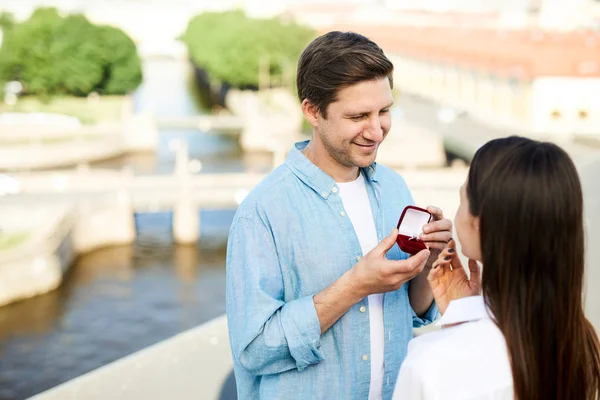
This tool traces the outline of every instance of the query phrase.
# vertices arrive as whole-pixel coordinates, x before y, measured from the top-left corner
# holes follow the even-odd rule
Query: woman
[[[456,231],[465,257],[469,259],[469,280],[451,240],[429,273],[429,281],[442,316],[438,323],[444,329],[412,339],[396,385],[393,399],[443,399],[598,400],[600,384],[600,346],[594,329],[584,315],[582,295],[584,268],[584,241],[582,192],[577,172],[569,156],[556,145],[518,137],[512,137],[491,141],[479,149],[473,159],[467,179],[460,192],[460,205],[455,218]],[[483,265],[481,275],[477,261]]]

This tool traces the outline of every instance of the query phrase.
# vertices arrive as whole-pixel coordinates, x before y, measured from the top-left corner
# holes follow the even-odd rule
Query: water
[[[202,212],[202,236],[198,246],[173,246],[170,231],[170,213],[136,214],[136,224],[141,234],[134,245],[108,248],[85,255],[78,260],[59,289],[47,294],[0,308],[0,399],[20,399],[32,395],[216,317],[225,312],[224,263],[226,233],[234,211]]]
[[[197,246],[177,246],[172,243],[171,226],[171,213],[137,214],[135,218],[138,235],[134,245],[108,248],[84,255],[77,260],[58,289],[50,293],[0,308],[0,400],[23,399],[221,315],[225,312],[225,274],[224,263],[227,232],[235,211],[201,211],[201,236]],[[121,168],[129,164],[137,174],[172,173],[175,156],[168,150],[168,141],[177,137],[185,138],[189,143],[190,157],[200,159],[203,165],[202,172],[268,171],[272,159],[267,155],[244,155],[235,141],[218,135],[199,134],[192,130],[162,130],[156,153],[122,157],[95,164],[107,168]],[[149,110],[161,116],[193,115],[202,111],[187,80],[186,64],[172,60],[154,60],[145,63],[146,81],[136,95],[136,107]]]
[[[125,166],[130,166],[136,174],[166,174],[174,172],[175,153],[169,149],[169,142],[174,139],[183,139],[187,142],[190,159],[199,159],[202,163],[202,173],[221,172],[239,172],[243,171],[266,172],[272,168],[272,155],[265,153],[244,153],[235,137],[216,135],[192,129],[161,128],[159,140],[155,153],[145,154],[134,154],[94,163],[90,166],[97,168],[114,168],[119,169]],[[136,112],[148,112],[158,117],[185,117],[205,113],[208,106],[201,103],[200,97],[196,92],[189,64],[185,60],[159,59],[146,60],[144,64],[144,82],[134,95]]]

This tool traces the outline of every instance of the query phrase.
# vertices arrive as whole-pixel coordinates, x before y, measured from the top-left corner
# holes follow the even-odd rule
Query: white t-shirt
[[[411,340],[408,349],[408,353],[401,367],[392,400],[506,400],[513,399],[513,389],[512,374],[505,340],[501,332],[492,320],[481,296],[473,296],[452,301],[443,316],[436,325],[449,325],[459,323],[463,324],[425,334]]]
[[[364,256],[378,244],[376,228],[363,175],[361,174],[354,182],[337,183],[345,211],[352,223],[360,244]],[[369,400],[380,400],[382,396],[382,391],[384,372],[384,336],[383,313],[383,294],[374,294],[368,296],[370,331],[370,347],[371,375],[369,395]]]

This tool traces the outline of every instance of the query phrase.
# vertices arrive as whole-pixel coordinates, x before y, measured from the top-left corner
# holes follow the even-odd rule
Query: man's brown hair
[[[323,117],[327,119],[327,108],[330,103],[335,102],[339,90],[357,83],[387,77],[393,88],[393,65],[378,45],[364,36],[353,32],[346,32],[332,31],[317,38],[308,45],[301,55],[298,63],[297,82],[298,97],[300,101],[307,99],[315,106]]]

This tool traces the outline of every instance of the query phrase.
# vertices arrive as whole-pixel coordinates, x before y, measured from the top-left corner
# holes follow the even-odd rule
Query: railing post
[[[191,186],[191,178],[189,170],[189,160],[187,143],[183,140],[180,144],[176,154],[175,178],[181,185],[181,194],[174,206],[173,215],[173,235],[175,243],[184,244],[191,244],[197,242],[199,238],[200,222],[199,212],[192,199]]]

